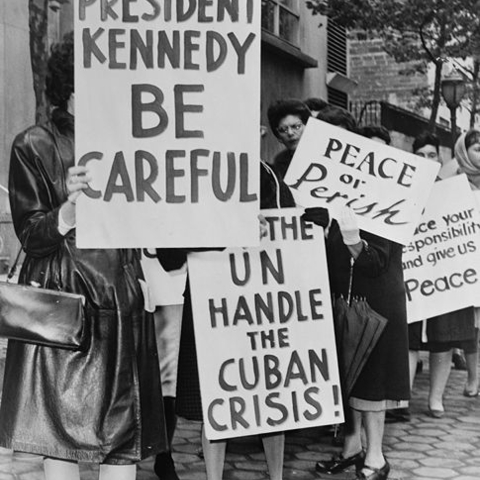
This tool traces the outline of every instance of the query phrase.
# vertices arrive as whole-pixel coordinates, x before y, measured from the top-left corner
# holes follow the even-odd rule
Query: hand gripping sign
[[[332,217],[337,219],[343,206],[351,207],[357,216],[359,228],[405,245],[410,241],[440,166],[414,155],[379,143],[316,119],[310,117],[286,175],[285,180],[292,190],[298,203],[306,207],[320,206],[328,208]]]
[[[203,412],[207,438],[212,440],[316,426],[343,422],[338,369],[324,241],[323,229],[301,220],[296,209],[262,210],[268,222],[268,235],[257,248],[229,249],[222,252],[197,253],[189,255],[188,262]]]

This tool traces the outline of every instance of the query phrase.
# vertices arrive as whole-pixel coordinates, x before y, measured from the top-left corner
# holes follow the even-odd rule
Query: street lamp
[[[466,87],[464,79],[461,75],[455,72],[442,80],[441,87],[442,95],[450,111],[451,117],[451,145],[452,155],[453,157],[456,138],[456,110],[460,104],[461,101],[466,92]]]

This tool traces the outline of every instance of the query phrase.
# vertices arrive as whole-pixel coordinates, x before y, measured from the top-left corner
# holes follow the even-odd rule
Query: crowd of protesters
[[[69,36],[53,49],[48,65],[47,95],[54,108],[47,124],[30,128],[16,137],[11,154],[9,190],[14,226],[26,255],[18,281],[85,295],[87,314],[91,323],[89,348],[85,351],[58,350],[9,341],[0,417],[0,446],[43,456],[46,480],[79,479],[78,461],[100,463],[100,479],[134,480],[136,462],[156,454],[155,472],[160,480],[178,480],[171,452],[177,414],[193,421],[203,421],[202,415],[189,283],[186,279],[183,312],[178,296],[173,309],[157,309],[155,317],[145,311],[139,278],[143,278],[138,250],[79,250],[75,246],[76,202],[91,180],[86,168],[75,166],[74,148],[73,36]],[[389,321],[344,405],[346,415],[341,453],[326,461],[317,461],[316,470],[333,476],[354,465],[358,479],[381,480],[388,478],[390,467],[382,448],[385,417],[393,421],[409,420],[408,404],[420,349],[430,351],[430,391],[427,403],[432,418],[444,416],[443,395],[450,371],[453,348],[464,350],[467,375],[463,396],[478,396],[478,329],[479,309],[467,308],[407,326],[406,300],[402,266],[402,245],[359,229],[354,212],[345,208],[338,220],[332,219],[325,208],[306,208],[302,219],[324,227],[331,290],[335,298],[346,296],[350,287],[354,295],[365,297],[373,309]],[[391,144],[390,132],[379,126],[358,127],[351,113],[318,99],[282,99],[268,108],[269,128],[284,148],[275,158],[260,162],[260,208],[295,207],[295,199],[283,180],[308,121],[312,117],[385,144]],[[480,189],[480,132],[472,130],[458,138],[454,160],[445,163],[440,175],[466,174],[472,189]],[[271,480],[283,480],[284,433],[261,435]],[[226,441],[209,441],[202,430],[202,446],[208,480],[222,480]],[[166,271],[185,271],[186,249],[158,249],[148,255]],[[438,138],[423,133],[416,138],[412,152],[433,161],[440,161]],[[361,442],[364,428],[366,443]]]

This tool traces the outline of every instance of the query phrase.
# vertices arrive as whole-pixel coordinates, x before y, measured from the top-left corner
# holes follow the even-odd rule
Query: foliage
[[[480,0],[324,0],[308,0],[306,3],[314,15],[326,15],[336,23],[350,30],[360,29],[379,37],[384,41],[384,48],[387,53],[394,57],[397,62],[410,62],[404,73],[410,74],[424,71],[427,64],[433,64],[435,68],[435,82],[431,99],[432,107],[430,126],[434,129],[440,98],[440,86],[443,64],[449,58],[464,58],[471,55],[480,46]]]

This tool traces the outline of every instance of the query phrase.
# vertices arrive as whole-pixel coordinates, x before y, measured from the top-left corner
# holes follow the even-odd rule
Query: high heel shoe
[[[363,468],[372,471],[372,473],[367,475],[361,470],[357,475],[357,480],[386,480],[390,471],[390,466],[387,460],[385,460],[385,465],[379,469],[371,467],[367,465],[364,465]]]
[[[472,391],[467,388],[467,385],[465,385],[463,393],[463,396],[471,398],[479,396],[480,391],[478,387],[477,390],[474,390]]]
[[[365,453],[362,449],[360,452],[356,454],[346,458],[341,454],[333,456],[330,460],[316,462],[316,470],[321,473],[334,474],[342,472],[352,465],[355,465],[357,471],[361,469],[363,465],[365,457]]]
[[[446,411],[438,409],[432,409],[429,405],[428,409],[428,412],[429,416],[436,419],[440,419],[444,417]]]
[[[452,361],[454,365],[454,369],[466,371],[467,367],[465,358],[461,354],[457,353],[453,353],[452,356]]]

